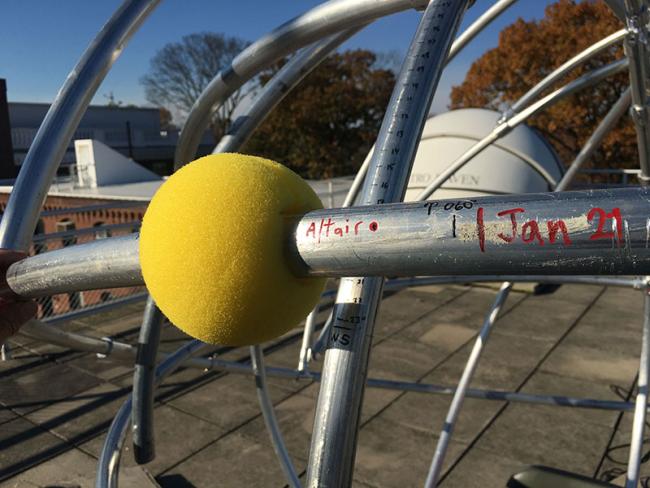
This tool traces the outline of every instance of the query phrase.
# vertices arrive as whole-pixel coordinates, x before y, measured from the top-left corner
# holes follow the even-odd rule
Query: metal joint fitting
[[[630,115],[633,119],[636,125],[645,126],[648,116],[648,110],[647,106],[636,104],[632,104],[630,107]]]
[[[112,338],[108,337],[102,337],[99,339],[105,342],[107,346],[107,350],[103,353],[98,353],[97,352],[96,357],[100,359],[104,359],[108,357],[113,352],[114,346],[114,341]]]

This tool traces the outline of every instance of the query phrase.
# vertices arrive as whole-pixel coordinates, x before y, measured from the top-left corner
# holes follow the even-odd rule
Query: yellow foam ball
[[[289,237],[290,228],[286,218],[323,207],[320,200],[303,179],[282,165],[262,158],[238,154],[217,154],[198,159],[176,172],[156,192],[145,214],[141,228],[139,249],[142,272],[148,290],[157,305],[170,321],[188,334],[205,342],[228,345],[246,345],[255,344],[277,337],[297,325],[317,303],[324,286],[324,279],[296,277],[288,265],[284,249]]]

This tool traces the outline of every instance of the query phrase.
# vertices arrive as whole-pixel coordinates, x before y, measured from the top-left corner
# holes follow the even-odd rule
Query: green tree
[[[525,21],[520,19],[500,33],[498,46],[488,51],[472,64],[463,83],[452,89],[450,108],[479,107],[501,110],[509,106],[533,86],[558,66],[593,43],[623,27],[622,23],[602,1],[584,1],[560,0],[546,8],[544,18],[538,21]],[[554,105],[528,121],[548,139],[566,164],[570,163],[602,118],[629,84],[628,74],[624,72],[611,77],[591,88],[583,90]],[[635,131],[630,119],[626,115],[607,137],[590,162],[593,167],[609,168],[616,167],[638,167]],[[574,71],[563,83],[623,57],[622,47],[618,45],[610,48]]]
[[[390,69],[375,68],[376,54],[366,50],[355,50],[331,55],[279,104],[245,146],[243,151],[277,160],[307,178],[324,178],[353,174],[358,169],[376,137],[396,78]],[[262,86],[278,71],[279,65],[260,76]]]

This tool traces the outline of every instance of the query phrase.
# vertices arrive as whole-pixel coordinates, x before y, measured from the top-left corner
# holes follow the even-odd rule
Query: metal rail
[[[266,369],[264,363],[263,352],[260,345],[250,347],[251,357],[251,366],[255,379],[256,389],[262,413],[274,450],[289,484],[290,488],[300,488],[301,484],[290,457],[284,443],[274,411],[273,404],[271,400],[266,379]]]
[[[562,179],[570,183],[583,165],[594,153],[600,145],[605,137],[616,125],[620,119],[626,112],[630,105],[631,97],[630,89],[628,88],[622,94],[603,119],[582,148],[569,167],[569,168]]]
[[[341,282],[334,310],[334,327],[346,327],[347,333],[340,336],[332,334],[323,365],[323,379],[317,403],[307,474],[307,486],[350,486],[355,457],[357,432],[372,334],[384,278],[344,278]],[[431,102],[454,36],[468,2],[464,1],[449,2],[432,0],[425,11],[399,75],[380,130],[364,187],[363,203],[367,205],[400,201],[403,197],[418,143]],[[348,276],[363,276],[351,272]]]
[[[118,412],[110,426],[99,459],[95,488],[116,488],[118,484],[118,475],[121,453],[130,419],[130,415],[132,407],[132,398],[130,395]],[[155,370],[155,385],[159,384],[163,379],[174,371],[189,357],[200,352],[207,345],[197,340],[187,343],[165,359]]]
[[[643,186],[648,186],[650,182],[650,107],[648,100],[648,94],[650,90],[650,67],[648,58],[650,51],[648,47],[650,14],[648,2],[644,0],[623,0],[626,26],[625,53],[629,61],[629,72],[632,106],[630,111],[636,129],[640,171],[639,180]],[[626,488],[634,488],[638,485],[648,400],[648,380],[650,373],[650,289],[646,289],[644,296],[644,314],[640,363],[638,377],[636,402],[630,444],[630,449],[626,477]]]
[[[418,196],[418,201],[427,199],[452,176],[476,156],[496,141],[509,133],[512,129],[540,111],[581,89],[591,86],[596,83],[627,68],[628,64],[628,59],[622,59],[588,73],[558,89],[510,117],[503,118],[490,133],[471,147],[451,164],[431,182],[427,188]]]
[[[650,13],[647,1],[641,0],[624,0],[626,26],[625,47],[625,53],[629,61],[629,68],[630,86],[632,93],[632,106],[631,111],[635,124],[639,157],[639,162],[642,172],[639,178],[642,184],[650,183],[650,107],[648,101],[648,94],[650,90],[650,68],[648,60],[650,53],[650,49],[647,44],[649,39],[648,23],[650,22]]]
[[[246,112],[236,118],[226,134],[214,148],[213,153],[232,152],[243,146],[253,133],[280,102],[310,73],[334,50],[364,26],[360,26],[331,36],[304,48],[293,56],[273,77],[263,88]]]
[[[107,338],[97,339],[77,334],[63,334],[60,330],[32,320],[20,330],[30,337],[61,346],[99,354],[103,357],[109,357],[120,360],[131,361],[136,357],[136,348]],[[540,395],[497,390],[471,389],[467,389],[467,397],[480,399],[554,405],[569,407],[627,411],[634,411],[635,403],[616,401],[549,395]],[[406,382],[375,378],[368,378],[367,383],[369,387],[429,394],[454,395],[456,386]],[[214,357],[204,358],[186,358],[182,363],[182,367],[212,371],[221,371],[237,374],[252,374],[252,366],[238,362],[222,360]],[[320,372],[304,372],[294,369],[270,366],[265,368],[267,376],[301,380],[300,379],[321,381]],[[163,360],[169,355],[159,355]]]
[[[426,488],[436,488],[442,468],[447,449],[452,435],[472,378],[477,367],[483,349],[489,337],[492,328],[509,295],[512,286],[510,282],[503,283],[491,308],[485,319],[466,364],[444,421],[425,483]]]
[[[144,464],[152,461],[155,457],[154,426],[154,414],[153,410],[155,390],[154,384],[156,360],[160,339],[162,325],[165,318],[150,296],[147,301],[139,336],[133,378],[132,409],[132,439],[134,459],[139,464]]]
[[[37,223],[39,212],[47,195],[49,187],[61,160],[82,116],[100,84],[134,33],[158,4],[160,0],[126,0],[116,11],[89,46],[78,63],[70,73],[43,121],[22,165],[0,223],[0,248],[6,249],[27,250]]]
[[[648,200],[650,188],[625,188],[610,190],[594,190],[396,204],[320,210],[308,213],[297,222],[290,257],[298,274],[306,276],[362,276],[491,275],[585,275],[599,274],[626,275],[650,274],[650,256],[648,228]],[[104,239],[48,252],[16,262],[8,269],[7,280],[12,290],[25,298],[105,287],[135,286],[143,284],[138,259],[138,236],[134,235]]]
[[[502,13],[518,0],[498,0],[473,23],[454,40],[447,57],[446,64],[450,63],[460,51],[486,27]]]
[[[411,8],[420,8],[428,4],[427,0],[386,0],[379,2],[375,0],[332,0],[310,10],[275,29],[249,46],[232,61],[231,66],[220,72],[207,86],[195,102],[179,137],[175,158],[176,164],[181,165],[194,159],[201,135],[208,126],[213,107],[219,105],[262,69],[296,50],[322,38],[344,30],[356,28],[378,18]]]
[[[625,37],[626,33],[626,29],[621,29],[604,38],[588,47],[584,50],[571,58],[550,73],[527,92],[508,109],[502,116],[502,120],[508,119],[525,108],[532,104],[535,99],[559,80],[565,76],[578,66],[587,61],[606,49],[622,41]]]

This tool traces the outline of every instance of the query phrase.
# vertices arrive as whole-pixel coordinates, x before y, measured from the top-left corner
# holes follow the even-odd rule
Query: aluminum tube
[[[63,347],[96,354],[102,357],[109,357],[130,362],[135,360],[137,356],[137,348],[129,344],[115,341],[109,337],[96,338],[64,331],[57,327],[49,325],[37,320],[32,320],[22,326],[19,332],[22,335]],[[196,369],[214,369],[213,359],[199,358],[190,358],[182,364],[186,367]],[[157,354],[160,361],[168,358],[169,354]]]
[[[445,64],[449,64],[458,53],[477,35],[503,12],[517,0],[498,0],[461,34],[456,39],[453,43]],[[374,150],[374,144],[356,175],[347,197],[343,206],[351,206],[359,191],[365,177],[370,159]]]
[[[164,316],[158,308],[151,297],[149,297],[145,308],[137,346],[137,354],[134,368],[132,402],[132,440],[134,458],[137,464],[145,464],[155,459],[154,424],[154,396],[155,392],[154,381],[156,361]]]
[[[631,411],[635,405],[629,402],[570,397],[558,395],[540,395],[496,390],[474,389],[467,389],[466,396],[470,398],[499,401],[538,404],[568,407],[597,409],[621,411]],[[370,387],[427,394],[436,394],[453,395],[456,390],[456,387],[428,384],[404,382],[370,378],[366,384]],[[269,374],[275,374],[271,370]]]
[[[113,341],[108,338],[98,339],[66,332],[33,319],[22,327],[19,333],[57,345],[83,351],[92,352],[118,359],[133,360],[137,350],[131,345]],[[515,402],[536,403],[574,407],[607,409],[612,410],[633,410],[634,404],[627,402],[615,402],[599,400],[573,398],[551,395],[537,395],[478,389],[469,389],[466,396],[473,398]],[[369,378],[366,385],[370,387],[430,394],[440,394],[453,395],[456,387],[430,384],[403,382],[373,378]],[[181,363],[185,367],[210,371],[215,370],[241,374],[252,374],[252,365],[212,358],[190,358]],[[277,367],[266,367],[267,376],[295,379],[312,379],[320,382],[320,374],[316,372],[304,373],[294,369]],[[169,356],[160,355],[163,359]]]
[[[455,39],[452,45],[446,61],[447,64],[451,62],[458,53],[479,33],[517,0],[498,0],[473,23]]]
[[[99,458],[95,488],[117,488],[119,464],[132,408],[132,399],[130,395],[125,403],[121,406],[110,427]],[[188,342],[168,357],[156,368],[155,377],[155,384],[158,384],[182,364],[182,362],[208,345],[196,340]]]
[[[623,59],[588,73],[544,97],[521,112],[513,115],[511,118],[503,119],[491,132],[460,156],[432,181],[427,188],[419,194],[417,200],[426,200],[452,176],[469,162],[473,158],[494,142],[507,134],[515,127],[541,110],[582,89],[592,85],[605,78],[621,71],[627,67],[628,63],[627,59]]]
[[[130,396],[120,408],[114,418],[110,426],[101,452],[99,458],[95,484],[96,488],[118,488],[119,468],[121,457],[121,451],[125,442],[127,429],[130,419],[130,415],[132,406],[131,396]]]
[[[624,0],[627,34],[624,41],[625,53],[629,60],[629,74],[632,99],[631,113],[635,124],[641,173],[639,177],[642,184],[648,184],[650,180],[650,113],[648,103],[648,92],[650,92],[650,70],[648,58],[650,54],[647,44],[649,35],[648,26],[650,19],[650,12],[646,1],[640,0]]]
[[[297,222],[295,235],[288,254],[297,274],[335,277],[346,276],[452,276],[441,278],[441,282],[466,282],[468,278],[456,278],[459,274],[489,281],[499,277],[535,275],[591,275],[598,274],[649,275],[648,190],[643,188],[616,189],[517,195],[320,210],[308,213]],[[10,266],[7,276],[9,285],[14,292],[25,298],[97,288],[142,285],[136,235],[95,241],[29,257]]]
[[[7,271],[7,280],[10,287],[19,290],[19,294],[26,298],[31,298],[65,292],[118,287],[143,285],[138,256],[138,234],[132,234],[127,236],[97,240],[36,255],[13,264]]]
[[[526,275],[521,276],[507,275],[496,275],[492,276],[488,275],[481,276],[471,275],[465,276],[443,276],[400,278],[386,281],[384,290],[393,290],[411,287],[424,286],[438,284],[466,284],[478,282],[493,282],[495,283],[507,281],[515,283],[539,283],[562,284],[585,284],[601,286],[608,286],[627,287],[639,290],[643,288],[647,285],[647,279],[628,277],[630,278],[606,276],[558,276]]]
[[[630,448],[626,479],[626,488],[636,488],[639,481],[639,473],[641,460],[643,453],[644,434],[646,415],[648,403],[648,382],[650,375],[650,289],[646,289],[644,295],[644,316],[639,370],[637,387],[638,389],[635,401],[634,417],[630,443]]]
[[[445,64],[450,63],[457,54],[477,35],[504,11],[517,0],[498,0],[472,24],[456,38],[451,47]],[[374,144],[357,174],[346,199],[347,205],[344,202],[343,206],[349,206],[353,203],[367,172],[367,167],[374,150]]]
[[[234,121],[226,135],[220,140],[213,153],[233,152],[241,147],[249,139],[253,132],[266,118],[277,105],[285,98],[288,93],[321,63],[329,54],[358,31],[361,27],[357,27],[342,32],[319,41],[300,51],[286,63],[264,87],[261,92],[255,99],[248,110]]]
[[[324,350],[327,344],[333,321],[333,309],[324,324],[319,335],[317,339],[311,347],[310,351],[310,359],[316,359],[320,353]]]
[[[258,399],[267,430],[269,434],[272,445],[290,487],[295,488],[301,488],[301,484],[285,445],[277,420],[275,416],[273,404],[271,400],[267,385],[263,354],[260,345],[250,347],[251,355],[251,364],[253,373],[255,377],[255,382]]]
[[[634,404],[630,402],[564,396],[560,395],[542,395],[498,390],[476,389],[467,389],[466,397],[487,400],[549,405],[557,406],[622,411],[630,411],[634,410]],[[453,395],[456,390],[456,386],[406,382],[376,378],[368,378],[366,383],[368,387],[425,394]],[[252,374],[251,364],[215,359],[196,358],[204,364],[203,369],[222,371],[235,374]],[[321,381],[321,374],[317,372],[303,373],[293,369],[269,366],[265,368],[267,376],[288,379]],[[196,363],[183,363],[183,366],[194,365],[188,367],[198,367]]]
[[[443,428],[440,434],[425,484],[428,487],[436,488],[442,469],[444,460],[453,431],[471,380],[478,365],[479,360],[492,328],[513,286],[512,282],[506,281],[502,285],[500,290],[491,308],[490,312],[486,318],[469,357],[448,411]],[[629,100],[623,95],[596,130],[577,158],[571,164],[567,172],[556,186],[554,191],[558,192],[564,190],[572,180],[577,170],[592,153],[613,124],[617,121],[621,114],[621,110],[625,110]]]
[[[22,335],[53,344],[72,349],[95,353],[104,356],[109,356],[130,361],[134,359],[136,351],[134,347],[128,344],[117,342],[107,337],[101,338],[94,338],[65,331],[55,326],[49,325],[37,320],[30,320],[22,326],[19,332]]]
[[[213,106],[219,105],[257,73],[274,62],[302,47],[334,33],[360,26],[378,18],[411,8],[424,7],[428,2],[424,0],[331,0],[280,26],[250,45],[233,60],[231,66],[219,73],[208,85],[193,105],[180,135],[175,156],[176,166],[180,167],[194,158],[202,135],[208,125]]]
[[[437,486],[445,455],[459,414],[471,380],[478,364],[479,359],[494,324],[507,298],[512,287],[511,283],[506,282],[502,285],[489,313],[486,318],[480,331],[455,392],[442,429],[424,487],[432,488]]]
[[[623,71],[628,68],[629,62],[627,58],[623,58],[610,64],[594,70],[570,82],[517,113],[503,123],[511,129],[518,125],[541,110],[578,91],[591,86],[610,76],[614,75]]]
[[[126,0],[112,16],[89,46],[78,63],[70,73],[40,127],[23,163],[9,199],[0,224],[0,248],[26,251],[29,247],[39,214],[52,180],[82,116],[100,84],[132,35],[157,5],[160,0]]]
[[[358,274],[352,273],[342,280],[334,309],[334,322],[323,366],[323,381],[318,398],[307,473],[307,486],[347,486],[351,484],[356,448],[356,440],[372,334],[384,278],[355,278]],[[381,127],[364,186],[363,204],[381,204],[403,200],[413,160],[431,102],[454,36],[468,2],[462,1],[451,2],[432,0],[426,8],[399,75]]]
[[[136,351],[132,345],[112,341],[107,338],[97,339],[66,332],[34,320],[22,326],[20,333],[40,340],[44,340],[53,344],[89,352],[93,352],[118,359],[131,360],[135,357]],[[535,395],[491,390],[469,389],[466,396],[473,398],[506,401],[544,404],[586,408],[596,408],[612,410],[633,410],[634,404],[627,402],[616,402],[549,395]],[[370,387],[430,394],[438,394],[453,395],[455,386],[450,386],[404,382],[373,378],[369,378],[366,385]],[[189,358],[181,364],[185,367],[209,371],[216,370],[239,374],[252,374],[252,367],[248,364],[211,358]],[[305,373],[294,369],[277,367],[265,367],[267,376],[295,379],[309,379],[320,381],[320,373],[314,372]]]
[[[621,29],[593,44],[561,65],[543,79],[533,87],[518,100],[504,113],[503,118],[511,118],[514,113],[518,112],[530,105],[537,97],[556,82],[565,76],[576,67],[585,62],[609,47],[617,43],[622,42],[626,33],[625,29]]]
[[[20,333],[40,340],[44,340],[53,344],[89,352],[93,352],[119,359],[132,360],[137,352],[132,345],[112,341],[107,338],[97,339],[65,332],[34,320],[22,326]],[[494,390],[468,389],[467,396],[471,398],[530,403],[537,403],[562,406],[614,410],[633,410],[634,404],[627,402],[608,401],[548,395],[538,395]],[[456,387],[440,385],[404,382],[373,378],[369,378],[366,385],[370,387],[428,394],[438,394],[453,395]],[[185,367],[209,371],[216,370],[239,374],[252,374],[252,367],[248,364],[211,358],[190,358],[181,363]],[[320,381],[320,374],[314,372],[306,374],[294,369],[277,367],[266,367],[267,376],[295,379],[307,379]]]
[[[628,87],[621,95],[617,101],[606,115],[581,149],[579,153],[569,167],[563,178],[564,184],[556,188],[557,192],[565,189],[573,179],[578,171],[582,166],[593,154],[600,145],[605,137],[614,127],[626,112],[630,104],[631,98],[630,90]]]
[[[293,259],[302,261],[304,274],[322,276],[389,276],[513,274],[565,275],[608,274],[642,275],[650,271],[650,258],[648,226],[648,190],[641,188],[582,191],[452,200],[320,210],[308,213],[297,225]]]
[[[354,205],[364,183],[368,170],[374,151],[374,145],[368,153],[355,177],[343,203],[342,207],[348,207]]]
[[[298,371],[307,371],[309,359],[309,352],[312,336],[314,332],[316,323],[316,317],[320,308],[318,303],[313,310],[310,312],[305,321],[305,325],[299,354]]]

